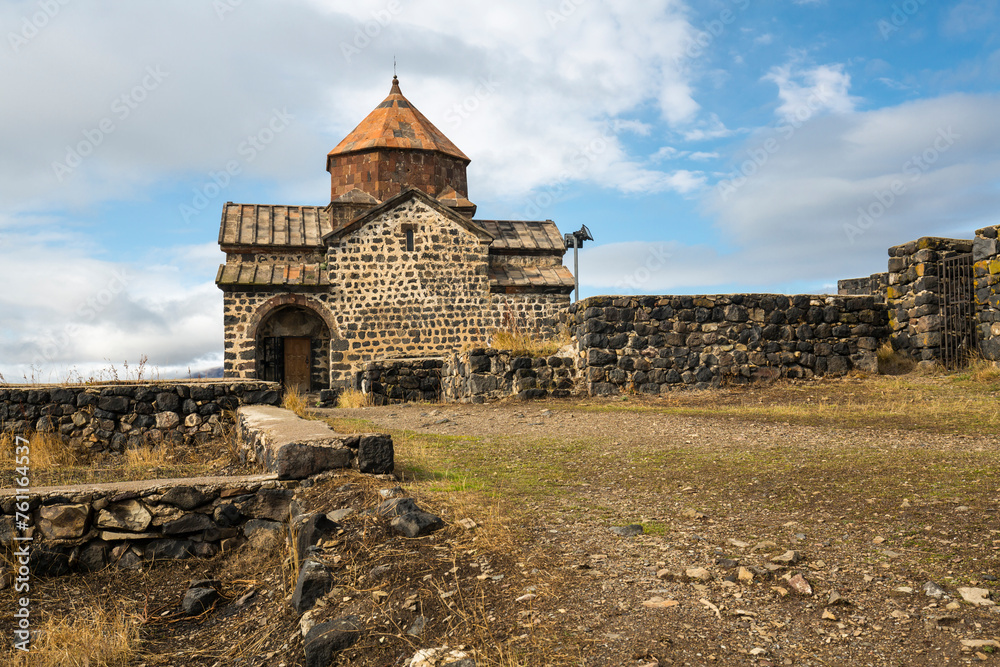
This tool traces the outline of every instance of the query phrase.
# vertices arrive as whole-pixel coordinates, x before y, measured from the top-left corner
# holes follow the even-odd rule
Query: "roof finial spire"
[[[397,78],[396,65],[396,58],[394,54],[393,64],[394,68],[394,79]]]

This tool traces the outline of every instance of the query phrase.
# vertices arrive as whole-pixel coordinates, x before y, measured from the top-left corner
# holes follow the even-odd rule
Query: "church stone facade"
[[[559,315],[569,304],[574,279],[562,262],[566,243],[553,221],[475,220],[476,206],[468,198],[466,169],[470,160],[402,95],[395,76],[389,96],[326,157],[331,180],[331,201],[326,207],[226,203],[222,215],[219,243],[227,258],[215,281],[224,294],[225,377],[279,381],[306,391],[359,386],[364,368],[373,361],[443,356],[455,350],[485,346],[494,330],[513,327],[542,334],[554,331]]]

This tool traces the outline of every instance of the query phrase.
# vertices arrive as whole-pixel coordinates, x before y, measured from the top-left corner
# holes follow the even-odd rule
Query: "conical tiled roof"
[[[406,99],[399,88],[398,78],[394,76],[390,93],[358,126],[328,154],[333,156],[380,148],[426,150],[439,152],[458,158],[467,162],[472,161]]]

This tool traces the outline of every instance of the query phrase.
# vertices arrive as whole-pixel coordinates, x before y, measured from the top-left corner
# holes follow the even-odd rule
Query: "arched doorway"
[[[311,309],[295,305],[287,305],[275,309],[264,318],[257,330],[256,341],[257,378],[265,380],[280,382],[286,386],[295,387],[302,393],[329,386],[329,368],[330,330],[321,317]]]

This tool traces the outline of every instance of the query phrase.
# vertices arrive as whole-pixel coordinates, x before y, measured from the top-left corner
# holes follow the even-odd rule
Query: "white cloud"
[[[8,313],[0,339],[0,373],[10,381],[18,381],[37,372],[38,381],[60,381],[66,379],[74,368],[85,378],[113,364],[120,369],[126,360],[133,368],[143,355],[166,376],[177,373],[193,362],[195,369],[222,365],[221,323],[222,316],[221,293],[212,281],[217,265],[225,259],[215,244],[173,248],[150,248],[146,257],[138,257],[133,261],[107,261],[81,255],[73,246],[52,246],[26,236],[10,239],[19,251],[5,253],[5,261],[0,264],[0,281],[8,285],[22,285],[30,289],[7,290],[0,294],[0,312]]]
[[[804,124],[788,139],[777,132],[758,133],[731,158],[739,164],[766,145],[777,146],[745,181],[723,197],[719,188],[707,192],[703,200],[706,212],[715,218],[714,229],[719,245],[652,244],[624,243],[593,246],[581,254],[581,281],[592,288],[630,293],[714,291],[713,285],[745,290],[772,291],[805,284],[833,286],[837,280],[886,270],[886,248],[924,236],[949,236],[971,239],[976,228],[1000,223],[1000,189],[1000,137],[995,130],[995,118],[1000,116],[1000,96],[955,95],[866,112],[820,117]]]
[[[781,104],[776,110],[777,114],[787,120],[802,118],[804,112],[808,117],[823,111],[837,113],[849,113],[854,110],[857,99],[849,95],[850,75],[844,72],[843,64],[823,65],[808,69],[802,68],[795,62],[773,68],[762,79],[775,83],[778,87],[778,93]]]

